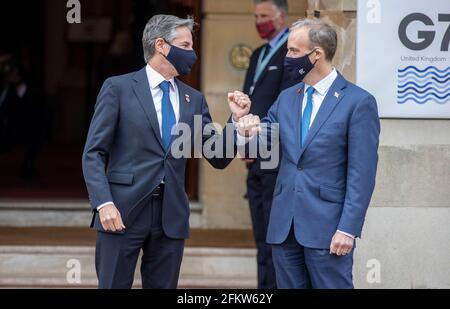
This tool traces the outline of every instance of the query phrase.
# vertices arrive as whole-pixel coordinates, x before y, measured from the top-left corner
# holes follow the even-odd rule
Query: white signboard
[[[358,0],[357,57],[357,84],[372,93],[378,101],[380,117],[389,118],[450,118],[450,0]]]

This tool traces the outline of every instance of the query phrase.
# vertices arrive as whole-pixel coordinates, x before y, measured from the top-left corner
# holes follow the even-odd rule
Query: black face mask
[[[189,74],[193,66],[197,62],[197,58],[196,54],[194,50],[186,50],[172,45],[168,43],[171,47],[169,53],[166,57],[167,59],[174,67],[180,75],[185,75]]]
[[[286,70],[289,74],[292,80],[296,82],[302,82],[305,76],[313,69],[316,62],[314,64],[310,61],[309,57],[312,53],[316,51],[316,48],[309,53],[301,57],[296,58],[288,57],[285,58],[284,66]]]

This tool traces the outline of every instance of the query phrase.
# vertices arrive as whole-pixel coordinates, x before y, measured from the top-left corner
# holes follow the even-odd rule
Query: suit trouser
[[[285,289],[353,289],[352,277],[353,257],[354,250],[345,256],[330,255],[330,249],[315,249],[305,247],[298,243],[294,234],[294,229],[292,225],[288,238],[281,245],[273,245],[273,258],[276,271],[277,282],[278,288]]]
[[[96,252],[95,263],[100,289],[128,289],[132,287],[136,265],[141,248],[143,252],[141,264],[141,272],[143,289],[173,289],[177,287],[184,247],[184,239],[171,239],[166,237],[162,229],[161,217],[162,213],[162,199],[153,197],[143,208],[132,225],[127,228],[124,234],[117,234],[97,232]]]
[[[272,289],[276,288],[275,271],[272,258],[272,246],[266,243],[266,239],[274,189],[277,177],[277,173],[273,172],[262,172],[259,168],[259,163],[249,165],[247,184],[247,194],[249,202],[254,236],[257,248],[257,265],[258,289]]]

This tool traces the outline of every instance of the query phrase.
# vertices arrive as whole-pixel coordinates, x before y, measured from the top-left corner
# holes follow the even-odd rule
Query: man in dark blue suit
[[[255,8],[256,28],[261,38],[268,42],[256,49],[252,55],[246,77],[243,92],[249,95],[254,103],[251,107],[251,113],[262,118],[266,116],[269,109],[282,90],[294,85],[294,83],[284,69],[284,60],[287,53],[287,40],[289,32],[287,25],[288,4],[286,0],[254,0]],[[272,200],[278,169],[261,169],[260,160],[245,160],[248,169],[247,186],[247,195],[249,202],[254,236],[257,247],[257,262],[258,288],[263,289],[276,288],[275,272],[272,257],[271,246],[266,243],[266,238]]]
[[[142,249],[143,253],[141,268],[142,283],[144,288],[176,288],[184,249],[184,239],[189,238],[189,201],[184,189],[185,171],[187,156],[179,156],[193,148],[192,141],[199,141],[195,138],[200,136],[200,147],[207,142],[211,145],[220,145],[232,156],[207,155],[208,160],[215,168],[224,169],[232,160],[235,153],[234,142],[228,147],[226,130],[220,135],[211,130],[204,130],[212,121],[205,98],[201,93],[178,80],[175,76],[188,74],[196,59],[192,38],[193,20],[166,15],[158,15],[151,18],[147,24],[143,36],[144,57],[148,65],[140,71],[107,79],[98,96],[83,155],[83,171],[93,212],[92,227],[97,230],[96,254],[95,259],[99,288],[131,288],[138,257]],[[239,99],[230,93],[229,102],[235,121],[249,111],[248,98],[239,94]],[[189,130],[188,136],[189,144],[178,143],[179,138],[186,139],[186,126]],[[227,138],[234,141],[235,131],[232,125]]]
[[[259,138],[252,138],[251,143],[261,142],[272,146],[270,136],[277,130],[282,154],[269,223],[267,240],[272,246],[278,288],[353,288],[352,271],[355,238],[361,236],[364,221],[374,188],[377,167],[380,126],[376,100],[371,94],[344,79],[331,65],[337,46],[337,36],[334,28],[317,19],[307,19],[296,22],[291,28],[288,43],[288,54],[285,61],[285,68],[300,83],[283,91],[260,124],[258,116],[248,115],[240,119],[238,140],[244,143],[243,136],[254,136],[260,131]]]

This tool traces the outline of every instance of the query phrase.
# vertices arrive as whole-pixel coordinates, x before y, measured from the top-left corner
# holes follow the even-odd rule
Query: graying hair
[[[319,19],[300,19],[291,26],[291,31],[305,27],[309,29],[309,39],[311,44],[310,47],[311,49],[317,46],[321,47],[325,52],[325,58],[330,62],[332,61],[335,55],[337,48],[337,34],[335,28],[331,26]]]
[[[166,42],[171,43],[176,38],[177,34],[176,29],[180,27],[187,27],[192,33],[194,28],[195,23],[193,18],[189,17],[185,19],[182,19],[172,15],[154,15],[148,22],[145,27],[142,40],[144,55],[145,62],[147,63],[151,57],[155,54],[155,43],[158,38],[163,38]]]
[[[287,0],[254,0],[254,4],[259,4],[265,2],[272,2],[272,4],[276,6],[279,10],[284,12],[287,17],[288,13],[288,5]]]

